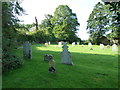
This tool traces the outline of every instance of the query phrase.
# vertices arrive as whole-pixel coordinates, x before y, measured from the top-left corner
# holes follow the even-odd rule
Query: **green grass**
[[[61,59],[60,52],[62,52],[62,48],[60,47],[53,47],[56,45],[51,45],[47,47],[45,47],[42,45],[33,45],[32,48],[32,59],[30,60],[26,60],[25,59],[24,64],[21,68],[7,72],[3,74],[3,88],[117,88],[118,86],[118,57],[117,52],[112,52],[112,49],[107,49],[106,46],[104,50],[100,50],[99,46],[93,46],[93,50],[89,50],[89,48],[87,45],[83,47],[82,47],[79,45],[77,45],[73,47],[70,44],[69,46],[69,50],[72,54],[72,58],[74,65],[72,66],[61,64]],[[49,68],[48,62],[43,61],[44,55],[45,54],[52,54],[54,59],[56,62],[56,67],[57,73],[55,74],[48,73],[48,66]],[[22,56],[22,49],[19,49],[15,52],[20,56]]]

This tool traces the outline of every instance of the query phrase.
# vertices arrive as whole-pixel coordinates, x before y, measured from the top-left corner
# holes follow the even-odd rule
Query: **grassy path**
[[[25,60],[24,64],[21,68],[8,72],[6,72],[3,76],[3,88],[117,88],[118,83],[118,59],[117,52],[112,52],[111,48],[109,49],[108,50],[105,46],[105,50],[100,50],[99,46],[93,46],[93,50],[89,50],[89,47],[87,46],[82,47],[79,45],[77,45],[73,47],[70,44],[69,46],[69,50],[72,54],[72,58],[74,65],[74,66],[65,65],[60,63],[61,62],[61,58],[60,53],[62,51],[61,47],[56,47],[55,49],[55,45],[51,45],[47,47],[45,47],[41,45],[33,45],[32,47],[33,55],[32,60]],[[44,54],[52,54],[54,59],[56,62],[56,66],[57,72],[56,74],[52,74],[48,73],[48,63],[43,61]],[[16,53],[21,56],[22,56],[22,48],[21,48],[16,51]]]

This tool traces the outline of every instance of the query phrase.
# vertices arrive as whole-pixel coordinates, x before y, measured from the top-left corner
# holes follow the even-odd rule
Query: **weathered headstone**
[[[31,59],[32,57],[32,52],[31,43],[30,45],[29,41],[26,41],[23,45],[23,52],[24,58],[26,58]]]
[[[63,47],[62,45],[63,51],[61,53],[62,58],[61,63],[64,64],[73,65],[71,54],[68,50],[68,47],[66,43],[64,43]]]
[[[110,45],[107,45],[107,48],[110,48]]]
[[[74,43],[73,41],[72,46],[75,46],[75,42]]]
[[[88,47],[92,47],[92,43],[88,43]]]
[[[83,43],[81,46],[82,47],[84,47]]]
[[[49,44],[47,43],[45,43],[46,48]]]
[[[102,44],[100,44],[100,49],[103,50],[104,50],[104,45]]]
[[[50,60],[49,61],[49,72],[54,73],[56,72],[55,63],[56,65],[55,60],[53,60],[53,56],[51,55],[49,55]]]
[[[79,42],[77,42],[77,45],[79,45]]]
[[[50,45],[51,43],[49,40],[48,44]]]
[[[58,45],[60,47],[62,47],[62,42],[59,42]]]
[[[118,45],[114,44],[112,46],[112,51],[117,51],[117,46]]]

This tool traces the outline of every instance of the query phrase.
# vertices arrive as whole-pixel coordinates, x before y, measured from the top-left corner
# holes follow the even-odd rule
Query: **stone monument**
[[[89,44],[88,42],[88,47],[92,47],[91,41]]]
[[[73,65],[71,54],[68,50],[68,47],[66,43],[64,43],[63,47],[62,45],[63,51],[61,53],[62,58],[61,62],[62,64]]]
[[[59,42],[58,45],[60,47],[62,47],[62,42]]]
[[[75,42],[74,43],[73,41],[72,46],[75,46]]]
[[[117,46],[118,45],[114,44],[112,46],[112,51],[117,51]]]
[[[32,52],[31,43],[30,45],[29,41],[26,41],[23,45],[23,52],[24,58],[26,58],[31,59],[32,57]]]
[[[104,45],[102,44],[100,44],[100,49],[103,50],[104,50]]]

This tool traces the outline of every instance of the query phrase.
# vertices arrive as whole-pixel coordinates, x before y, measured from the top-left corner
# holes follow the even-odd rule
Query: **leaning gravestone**
[[[62,58],[61,63],[64,64],[73,65],[71,54],[68,50],[68,47],[66,43],[64,43],[63,47],[62,45],[63,51],[61,53]]]
[[[32,55],[32,51],[31,44],[30,45],[29,41],[26,41],[23,45],[23,52],[24,58],[26,58],[31,59]]]
[[[118,45],[114,44],[112,46],[112,51],[117,51],[117,46]]]

